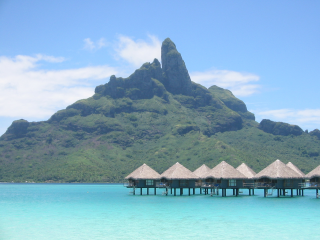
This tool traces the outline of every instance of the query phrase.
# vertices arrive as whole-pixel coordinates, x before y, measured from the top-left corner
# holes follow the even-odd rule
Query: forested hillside
[[[259,171],[278,158],[284,162],[291,161],[306,173],[320,164],[320,133],[318,129],[309,133],[302,131],[300,127],[268,120],[257,123],[253,114],[247,111],[245,103],[237,98],[228,90],[213,86],[208,89],[191,81],[185,64],[175,45],[169,38],[162,43],[161,55],[161,63],[156,59],[151,63],[146,63],[127,78],[112,76],[109,82],[96,88],[93,96],[87,99],[80,100],[53,115],[48,121],[38,122],[29,122],[25,120],[14,121],[5,134],[0,137],[0,181],[8,181],[23,182],[27,181],[44,182],[121,182],[124,177],[145,162],[160,173],[178,161],[192,171],[204,163],[211,167],[224,160],[236,167],[244,162],[255,170]]]

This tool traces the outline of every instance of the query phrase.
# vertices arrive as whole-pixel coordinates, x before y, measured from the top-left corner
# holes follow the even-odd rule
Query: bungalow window
[[[152,180],[146,180],[146,184],[147,186],[154,185],[154,181]]]
[[[229,179],[229,187],[233,187],[236,186],[236,180],[234,179]]]

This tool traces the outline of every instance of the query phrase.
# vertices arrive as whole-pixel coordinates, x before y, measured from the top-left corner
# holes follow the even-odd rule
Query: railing
[[[256,187],[255,186],[255,183],[243,183],[243,187],[252,188]]]
[[[165,183],[161,182],[160,183],[156,183],[156,187],[161,188],[165,188],[170,187],[169,183]]]
[[[275,187],[275,184],[273,183],[260,182],[256,182],[254,185],[255,188],[270,188]]]
[[[201,187],[210,188],[219,188],[220,184],[214,183],[202,183]]]
[[[284,187],[291,188],[293,187],[293,183],[288,183],[284,182]]]
[[[320,188],[320,183],[318,182],[306,182],[304,183],[299,183],[299,187],[304,188]]]
[[[136,185],[134,183],[126,182],[128,183],[124,183],[124,187],[133,187]]]
[[[195,187],[202,187],[202,184],[204,183],[200,182],[195,182]]]

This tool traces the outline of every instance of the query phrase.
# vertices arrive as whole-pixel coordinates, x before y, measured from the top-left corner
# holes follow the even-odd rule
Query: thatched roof
[[[193,172],[193,173],[199,177],[201,177],[203,175],[207,172],[211,170],[207,165],[204,164],[201,166]]]
[[[222,162],[212,169],[200,177],[202,178],[206,178],[225,179],[246,179],[248,178],[233,167],[224,161],[222,161]]]
[[[184,166],[177,162],[176,164],[175,164],[171,167],[161,174],[161,178],[164,178],[172,180],[175,179],[180,179],[184,180],[189,179],[199,179],[199,177],[193,173],[188,169],[184,167]]]
[[[124,179],[132,179],[136,180],[143,179],[160,179],[160,174],[158,173],[150,167],[148,165],[144,164],[135,170],[130,174]]]
[[[244,163],[243,163],[237,167],[236,170],[237,170],[248,178],[250,178],[250,179],[254,177],[256,174],[251,168]]]
[[[306,176],[308,178],[320,177],[320,165],[313,170],[304,176]]]
[[[255,178],[257,179],[267,177],[265,178],[276,179],[288,179],[299,178],[303,178],[303,177],[279,160],[276,160],[276,161],[272,163],[264,169],[257,174],[256,174]]]
[[[305,177],[305,174],[296,166],[292,163],[290,162],[289,161],[286,165],[299,174],[300,176]]]

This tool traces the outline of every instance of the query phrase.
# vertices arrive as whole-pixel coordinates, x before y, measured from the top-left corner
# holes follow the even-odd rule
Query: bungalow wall
[[[289,189],[293,188],[294,189],[301,188],[301,183],[305,182],[304,181],[303,179],[278,179],[276,184],[276,188],[285,188]]]
[[[294,188],[293,189],[301,188],[301,186],[300,184],[304,182],[304,179],[272,179],[272,180],[268,178],[264,178],[262,179],[258,179],[257,182],[268,184],[271,185],[268,187],[273,187],[281,189],[283,188],[288,189]]]
[[[155,188],[156,186],[156,182],[157,184],[158,180],[154,180],[147,179],[143,180],[132,180],[133,184],[134,182],[135,187],[140,188]]]
[[[177,180],[172,180],[172,184],[171,182],[170,187],[175,188],[195,188],[195,186],[196,180],[181,180],[175,179]]]
[[[219,185],[219,188],[242,188],[243,186],[243,180],[241,179],[215,179],[209,178],[204,181],[208,184],[211,184],[215,186]]]

